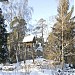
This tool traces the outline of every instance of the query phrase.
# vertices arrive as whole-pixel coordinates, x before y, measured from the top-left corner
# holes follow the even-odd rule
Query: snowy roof
[[[33,35],[27,35],[29,36],[25,36],[22,42],[32,42],[35,36]]]

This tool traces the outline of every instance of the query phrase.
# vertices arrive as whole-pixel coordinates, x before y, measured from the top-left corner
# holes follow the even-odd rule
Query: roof
[[[25,36],[22,42],[32,42],[35,36],[33,35],[27,35],[29,36]]]

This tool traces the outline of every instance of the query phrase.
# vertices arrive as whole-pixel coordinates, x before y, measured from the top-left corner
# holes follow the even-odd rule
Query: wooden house
[[[24,37],[23,41],[25,48],[25,52],[24,56],[25,60],[27,59],[31,59],[32,57],[34,63],[35,51],[35,46],[36,40],[34,35],[29,35]]]

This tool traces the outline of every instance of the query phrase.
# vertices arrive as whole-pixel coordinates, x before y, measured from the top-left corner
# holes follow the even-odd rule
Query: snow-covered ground
[[[72,69],[66,70],[63,72],[64,71],[58,72],[58,69],[54,69],[56,68],[51,65],[52,61],[49,61],[42,58],[37,58],[36,60],[35,58],[35,62],[33,65],[32,60],[27,60],[25,64],[24,63],[23,61],[18,63],[10,64],[5,65],[1,64],[0,65],[0,75],[75,75],[75,69]]]

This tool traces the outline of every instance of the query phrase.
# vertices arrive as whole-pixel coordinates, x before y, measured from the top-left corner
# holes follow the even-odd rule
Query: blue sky
[[[29,6],[33,7],[34,11],[32,15],[32,20],[39,20],[41,18],[47,19],[51,16],[57,15],[57,10],[58,0],[29,0],[28,2]],[[74,5],[74,0],[70,0],[70,4],[71,6]]]
[[[58,6],[58,0],[30,0],[28,1],[28,4],[30,6],[33,7],[34,12],[32,13],[32,20],[30,21],[31,24],[34,25],[36,24],[36,21],[38,21],[40,18],[44,18],[46,21],[48,25],[47,33],[45,34],[46,36],[44,36],[44,38],[47,38],[47,36],[49,34],[49,32],[51,32],[51,28],[54,25],[55,20],[52,20],[52,18],[50,20],[49,17],[52,17],[53,16],[55,17],[57,15],[57,6]],[[72,5],[74,5],[74,0],[70,0],[70,9],[72,7]],[[37,20],[35,21],[35,20]],[[74,13],[73,13],[74,14]]]

